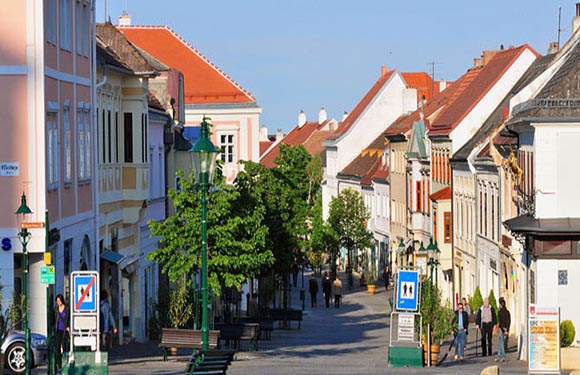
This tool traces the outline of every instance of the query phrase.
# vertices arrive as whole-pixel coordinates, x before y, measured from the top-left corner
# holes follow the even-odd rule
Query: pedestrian
[[[464,310],[465,311],[466,311],[468,315],[471,315],[471,308],[467,301],[466,297],[463,297],[462,299],[462,303]]]
[[[462,303],[459,303],[457,309],[455,313],[453,324],[453,329],[455,336],[454,342],[455,352],[455,360],[463,360],[467,335],[468,333],[469,318],[467,312],[466,312]]]
[[[69,349],[67,349],[68,338],[70,330],[69,319],[69,310],[66,305],[64,297],[62,294],[58,294],[55,299],[56,303],[56,307],[55,311],[56,321],[55,325],[56,327],[56,366],[59,371],[62,366],[62,354]]]
[[[328,272],[325,272],[324,277],[322,280],[322,290],[325,298],[325,302],[326,308],[329,308],[330,304],[330,300],[332,289],[332,282],[328,274]]]
[[[297,263],[296,259],[295,259],[292,265],[293,287],[297,287],[297,280],[299,271],[299,267]]]
[[[498,327],[499,325],[498,333],[499,341],[498,352],[495,361],[499,361],[504,362],[506,357],[507,343],[507,338],[509,335],[509,331],[511,323],[511,315],[508,309],[507,310],[505,299],[501,296],[499,300],[500,305],[498,313]]]
[[[342,283],[338,275],[336,275],[336,277],[333,283],[332,289],[332,293],[334,296],[334,300],[335,308],[340,308],[342,293]]]
[[[390,268],[388,264],[386,264],[383,273],[383,278],[385,282],[385,287],[388,292],[389,287],[391,272]]]
[[[312,275],[309,281],[309,291],[311,298],[311,306],[312,308],[316,308],[317,304],[318,280]]]
[[[102,344],[106,352],[112,347],[113,335],[117,333],[117,330],[114,317],[112,313],[112,309],[107,299],[109,294],[103,289],[100,294],[100,329],[102,340]]]
[[[476,324],[477,328],[481,330],[481,335],[482,357],[488,356],[492,356],[492,340],[493,328],[497,323],[497,318],[496,313],[492,306],[489,305],[489,299],[485,297],[483,306],[479,310],[477,314],[476,320]]]

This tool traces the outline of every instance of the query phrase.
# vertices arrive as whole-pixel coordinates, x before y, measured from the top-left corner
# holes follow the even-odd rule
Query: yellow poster
[[[559,311],[557,307],[545,307],[534,305],[529,305],[529,312],[529,373],[560,373],[559,318]]]

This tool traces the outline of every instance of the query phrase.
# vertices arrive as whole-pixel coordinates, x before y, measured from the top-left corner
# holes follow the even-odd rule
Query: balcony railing
[[[539,108],[540,109],[573,109],[580,108],[580,98],[547,98],[541,99],[537,98],[535,99],[531,99],[515,106],[512,112],[512,117],[526,110]]]

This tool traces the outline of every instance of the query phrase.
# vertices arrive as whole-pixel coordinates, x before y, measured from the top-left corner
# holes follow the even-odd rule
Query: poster
[[[545,307],[531,304],[529,307],[529,342],[528,361],[530,374],[537,373],[560,373],[560,362],[559,311],[557,307]]]

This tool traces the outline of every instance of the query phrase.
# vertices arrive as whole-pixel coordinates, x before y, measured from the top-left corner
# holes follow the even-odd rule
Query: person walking
[[[322,280],[322,290],[325,298],[325,302],[326,308],[329,308],[332,289],[332,282],[328,274],[328,272],[325,272],[324,277]]]
[[[500,305],[498,312],[498,324],[499,328],[498,331],[499,343],[497,355],[495,361],[499,361],[504,362],[506,358],[507,342],[507,338],[509,335],[509,331],[511,323],[511,315],[509,311],[506,307],[506,303],[504,298],[500,297],[499,301]]]
[[[336,277],[333,283],[332,289],[332,293],[334,296],[334,300],[335,308],[340,308],[342,293],[342,283],[338,275],[336,275]]]
[[[455,360],[463,360],[467,335],[468,333],[469,318],[467,312],[466,312],[462,303],[459,303],[457,309],[455,313],[453,324],[453,329],[455,336],[454,342],[455,352]]]
[[[317,304],[318,280],[313,276],[312,276],[309,281],[309,291],[311,298],[311,306],[312,308],[316,308]]]
[[[391,272],[390,268],[388,264],[386,264],[383,273],[383,278],[385,282],[385,287],[388,292],[389,287]]]
[[[64,297],[62,294],[58,294],[55,299],[56,305],[55,313],[56,319],[55,325],[56,327],[56,366],[59,371],[62,366],[62,354],[69,349],[65,347],[68,340],[68,337],[70,329],[69,322],[69,310],[66,305]]]
[[[471,315],[471,308],[467,301],[466,297],[463,297],[462,299],[462,303],[464,310],[468,315],[468,316]]]
[[[104,346],[104,350],[107,351],[112,347],[113,334],[117,334],[117,330],[114,317],[112,313],[112,309],[107,299],[109,294],[103,289],[100,294],[100,330],[102,338],[102,345]]]
[[[481,330],[481,335],[482,357],[488,356],[492,356],[492,340],[493,328],[497,323],[497,318],[496,313],[492,306],[489,305],[489,299],[485,297],[483,306],[479,309],[477,315],[476,320],[476,324],[477,328]]]

